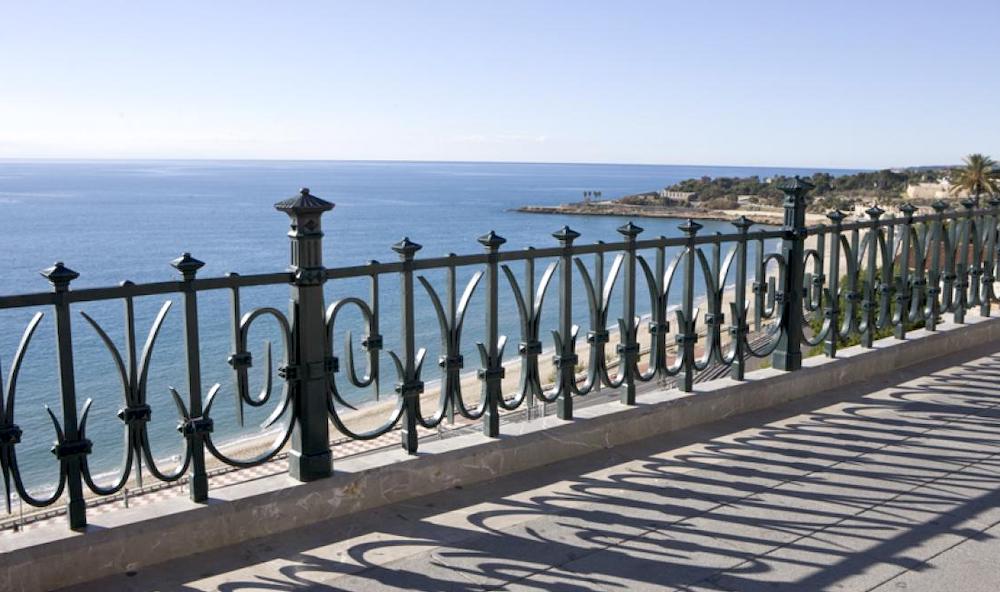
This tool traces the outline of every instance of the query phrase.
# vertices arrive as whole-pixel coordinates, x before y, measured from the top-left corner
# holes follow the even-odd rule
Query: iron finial
[[[580,236],[580,233],[572,229],[568,225],[564,225],[561,229],[553,233],[552,236],[563,243],[573,243],[571,242]]]
[[[198,270],[205,265],[203,262],[191,256],[190,252],[184,252],[181,256],[171,261],[171,265],[180,272],[182,273],[184,280],[190,280],[194,278]]]
[[[54,265],[43,270],[39,273],[45,278],[58,290],[67,288],[70,282],[71,282],[79,277],[79,273],[65,266],[62,261],[57,261]]]
[[[402,258],[407,259],[412,259],[415,253],[421,249],[423,246],[410,240],[409,237],[405,237],[398,242],[391,246],[392,250],[401,255]]]
[[[495,250],[508,241],[505,238],[497,234],[495,231],[491,230],[491,231],[477,239],[479,243],[491,250]]]

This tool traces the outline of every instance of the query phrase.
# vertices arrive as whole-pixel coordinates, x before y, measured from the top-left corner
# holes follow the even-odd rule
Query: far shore
[[[727,210],[718,210],[698,208],[672,207],[661,207],[646,205],[633,205],[616,202],[592,202],[556,205],[526,205],[513,210],[521,213],[579,215],[588,216],[611,216],[711,220],[732,222],[743,216],[757,224],[778,225],[783,224],[784,212],[780,208]],[[807,223],[822,223],[827,221],[824,215],[807,213]]]

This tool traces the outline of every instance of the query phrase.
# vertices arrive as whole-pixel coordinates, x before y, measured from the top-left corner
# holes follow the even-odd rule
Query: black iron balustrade
[[[115,495],[133,478],[141,485],[144,469],[163,483],[188,478],[191,500],[205,502],[209,494],[206,464],[211,459],[240,468],[268,462],[288,445],[289,475],[303,481],[324,478],[332,472],[330,425],[351,439],[373,439],[398,428],[406,452],[418,451],[418,428],[432,429],[457,416],[482,423],[485,436],[499,436],[501,413],[541,402],[556,404],[559,417],[571,421],[575,400],[606,387],[619,389],[621,404],[635,405],[637,384],[674,380],[680,389],[690,392],[696,373],[721,365],[741,381],[749,358],[771,357],[774,367],[794,372],[811,346],[834,358],[842,342],[855,336],[868,348],[881,330],[902,339],[919,323],[934,331],[946,311],[960,324],[970,307],[990,316],[1000,256],[1000,198],[990,199],[986,208],[969,198],[958,212],[939,201],[931,214],[916,215],[915,207],[902,205],[902,217],[886,218],[877,206],[867,210],[868,220],[848,222],[841,211],[830,212],[828,225],[805,225],[807,182],[797,179],[780,188],[786,193],[784,225],[779,229],[754,230],[745,216],[733,222],[733,234],[703,235],[693,219],[679,225],[683,237],[642,239],[642,228],[630,222],[619,228],[622,242],[578,244],[579,233],[566,226],[553,234],[559,246],[504,252],[504,239],[493,231],[479,238],[485,253],[427,259],[416,258],[421,246],[405,238],[393,246],[399,261],[329,269],[323,267],[321,217],[334,206],[305,190],[275,206],[290,217],[291,266],[280,273],[202,279],[196,276],[203,263],[186,253],[171,263],[182,276],[178,281],[70,290],[78,274],[60,262],[42,272],[54,288],[49,292],[0,297],[0,309],[49,306],[54,310],[61,414],[48,410],[56,440],[52,450],[59,465],[59,479],[53,491],[37,497],[27,490],[18,467],[17,450],[23,435],[15,414],[16,390],[23,359],[44,313],[33,315],[13,357],[5,387],[0,383],[0,464],[9,514],[14,493],[28,506],[49,507],[65,497],[71,529],[87,525],[85,488],[94,496]],[[110,486],[97,485],[87,462],[94,446],[86,435],[91,399],[80,404],[75,387],[71,305],[110,300],[125,303],[125,355],[95,319],[79,311],[113,358],[120,382],[126,446],[120,473]],[[229,457],[213,439],[212,409],[223,389],[218,383],[203,393],[198,327],[198,294],[212,290],[231,291],[232,366],[237,422],[242,426],[244,409],[277,402],[263,427],[285,425],[271,445],[250,459]],[[171,389],[185,450],[174,471],[164,471],[152,452],[147,426],[153,413],[147,387],[150,359],[171,303],[163,303],[138,353],[133,299],[173,294],[183,296],[187,393]],[[440,395],[433,413],[423,412],[426,349],[417,344],[415,279],[429,297],[440,326]],[[384,424],[358,432],[347,426],[342,383],[377,391],[390,378],[395,378],[396,405]],[[264,386],[251,394],[247,375],[254,361],[246,340],[251,326],[262,317],[274,320],[284,341],[280,394],[273,386],[270,344],[265,351]],[[399,350],[387,350],[395,377],[383,376],[379,281],[397,275],[400,287]],[[477,364],[463,358],[461,346],[466,313],[477,291],[484,297],[485,327]],[[288,284],[292,300],[288,314],[270,306],[241,311],[240,289]],[[501,278],[505,279],[516,305],[520,330],[517,360],[504,360],[509,336],[499,334]],[[366,333],[360,344],[365,360],[358,365],[350,330],[341,349],[333,342],[338,316],[351,308],[360,314]],[[369,298],[347,297],[325,305],[324,283],[369,278]],[[553,280],[558,280],[558,316],[549,342],[540,332],[545,300]],[[589,322],[584,343],[574,319],[574,281],[578,278],[585,292]],[[463,370],[476,369],[481,385],[479,404],[469,407],[462,393]],[[555,370],[553,384],[546,386],[541,366],[547,341]],[[446,279],[444,300],[422,271],[444,270]],[[478,268],[459,297],[456,282],[456,268]],[[521,379],[513,394],[502,392],[505,373],[516,368]],[[615,287],[620,287],[620,318],[609,319]],[[645,332],[637,312],[647,293],[649,314]],[[616,347],[609,353],[614,322],[618,326]],[[511,266],[518,261],[525,267],[521,281]],[[535,271],[539,262],[550,261],[539,277]],[[702,278],[703,298],[697,295],[697,277]],[[605,274],[605,256],[616,255]],[[781,247],[772,253],[767,247],[778,240]],[[589,270],[583,256],[595,257]]]

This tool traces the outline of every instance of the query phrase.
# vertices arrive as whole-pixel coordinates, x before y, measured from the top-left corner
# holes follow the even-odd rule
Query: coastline
[[[765,210],[714,210],[698,208],[670,207],[625,204],[614,202],[597,202],[554,205],[527,205],[516,208],[511,211],[533,214],[554,214],[588,216],[611,216],[652,218],[695,219],[733,222],[743,216],[757,224],[772,225],[782,225],[784,214],[781,209]],[[826,217],[819,214],[807,213],[807,223],[826,223]]]

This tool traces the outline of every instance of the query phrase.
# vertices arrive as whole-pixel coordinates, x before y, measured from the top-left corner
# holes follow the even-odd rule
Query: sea
[[[577,244],[621,240],[615,229],[627,220],[619,217],[526,214],[514,211],[518,206],[578,202],[586,191],[600,191],[604,200],[661,188],[685,179],[703,177],[857,172],[852,170],[659,165],[344,161],[0,161],[0,295],[49,291],[39,271],[60,260],[80,275],[71,288],[113,286],[127,280],[138,283],[178,279],[170,261],[187,251],[205,263],[198,277],[285,271],[289,263],[288,218],[272,206],[308,186],[312,193],[337,205],[323,217],[325,266],[335,267],[398,259],[390,246],[405,236],[422,245],[418,258],[483,252],[476,238],[492,230],[506,238],[503,250],[556,246],[552,233],[567,224],[581,234]],[[13,416],[25,435],[16,448],[19,471],[30,490],[49,489],[58,477],[58,460],[49,452],[56,435],[45,406],[61,417],[51,310],[17,309],[0,311],[0,358],[6,399],[11,387],[8,374],[19,340],[33,313],[45,314],[29,346],[17,380]],[[245,424],[237,423],[234,373],[226,361],[234,346],[229,291],[199,293],[200,346],[203,393],[218,382],[221,392],[212,410],[215,442],[226,443],[261,436],[261,423],[280,401],[282,381],[276,374],[286,352],[278,325],[266,316],[254,323],[249,332],[251,391],[255,398],[267,384],[267,350],[272,351],[270,400],[258,408],[245,407]],[[126,361],[123,301],[84,303],[73,307],[74,364],[78,407],[92,399],[85,435],[95,443],[88,464],[103,485],[113,482],[127,452],[124,426],[116,415],[123,404],[123,390],[113,356],[79,313],[84,311],[102,326]],[[153,410],[149,430],[154,456],[169,470],[178,458],[184,444],[176,429],[179,416],[167,389],[173,387],[188,397],[180,296],[138,298],[135,303],[138,357],[156,313],[168,299],[173,303],[150,359],[146,396]],[[416,307],[417,343],[428,350],[422,376],[431,390],[439,377],[440,329],[429,295],[418,283]],[[380,323],[387,351],[399,349],[399,278],[382,276],[379,283]],[[378,390],[349,388],[342,372],[337,379],[344,397],[357,408],[394,397],[395,372],[385,350],[381,354],[381,378]],[[479,364],[476,345],[485,331],[482,284],[470,300],[464,325],[462,351],[470,372]],[[360,375],[366,359],[357,346],[365,331],[358,309],[347,307],[338,319],[332,347],[344,365],[345,340],[352,338]],[[288,310],[287,285],[241,290],[241,313],[262,306]],[[510,286],[501,278],[501,332],[509,337],[505,358],[516,357],[520,328]],[[330,281],[324,289],[328,303],[353,295],[371,303],[369,279]],[[641,237],[679,236],[680,219],[644,218],[634,221],[645,229]],[[554,279],[543,310],[543,342],[550,349],[557,317]],[[574,321],[581,326],[580,344],[591,324],[585,290],[574,284]],[[422,274],[447,304],[446,275],[440,270]],[[607,324],[616,325],[621,298],[618,286],[612,291]],[[704,220],[702,233],[733,232],[731,223]],[[459,268],[456,275],[459,296],[477,269]],[[650,311],[645,285],[637,288],[640,314]],[[510,265],[524,291],[523,264]],[[593,255],[583,261],[592,274],[596,269]],[[549,261],[538,261],[536,281]],[[611,267],[611,255],[604,262],[605,275]],[[652,266],[655,254],[643,253]]]

